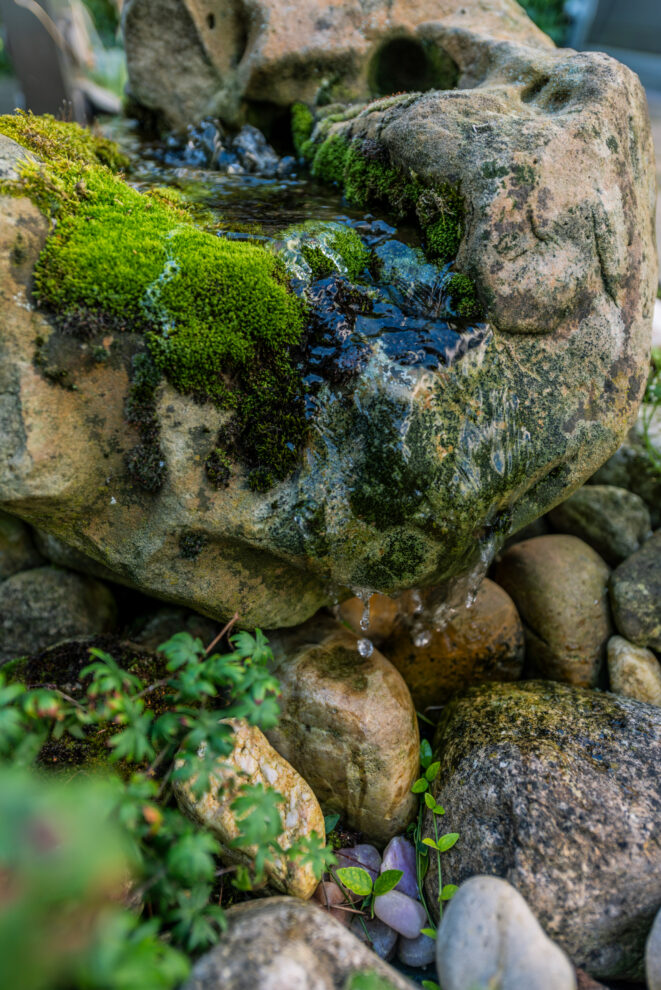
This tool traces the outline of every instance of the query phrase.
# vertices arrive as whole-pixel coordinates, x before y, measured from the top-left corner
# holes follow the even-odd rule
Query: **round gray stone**
[[[555,530],[578,537],[599,553],[610,565],[615,566],[635,552],[651,533],[650,513],[644,501],[637,495],[625,489],[609,485],[589,485],[581,488],[549,513],[549,519]]]
[[[639,550],[626,560],[613,572],[610,582],[610,597],[615,623],[619,632],[636,645],[649,647],[656,651],[661,651],[661,530],[657,530],[649,540]]]
[[[495,986],[500,990],[576,990],[576,979],[573,967],[566,954],[547,937],[521,894],[504,880],[490,876],[475,876],[462,885],[446,909],[438,932],[436,952],[438,976],[444,990],[489,990]]]

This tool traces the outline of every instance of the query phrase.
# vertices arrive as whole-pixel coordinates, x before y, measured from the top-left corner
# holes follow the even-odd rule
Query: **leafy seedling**
[[[402,878],[404,872],[400,870],[387,870],[382,873],[373,881],[368,871],[359,867],[345,867],[337,870],[334,874],[343,886],[364,899],[362,906],[363,910],[370,910],[370,917],[374,918],[374,902],[376,898],[394,889]]]

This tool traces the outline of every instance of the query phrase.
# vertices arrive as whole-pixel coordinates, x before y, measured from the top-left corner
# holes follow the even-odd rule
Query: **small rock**
[[[490,876],[476,876],[466,881],[457,892],[445,911],[437,936],[437,967],[439,980],[445,990],[490,990],[496,986],[501,990],[576,990],[576,979],[572,965],[565,953],[548,938],[522,896],[504,880]]]
[[[415,986],[382,960],[339,922],[317,906],[291,897],[271,897],[236,905],[226,912],[227,927],[217,945],[197,961],[183,990],[333,990],[346,987],[355,973],[374,972],[384,986],[396,990],[416,990]]]
[[[649,647],[654,650],[661,651],[661,530],[657,530],[645,544],[614,571],[610,583],[610,595],[615,623],[619,632],[636,645]]]
[[[426,926],[427,919],[425,911],[421,903],[397,890],[392,890],[374,899],[374,914],[400,934],[410,939],[416,939],[422,928]]]
[[[581,488],[549,513],[549,518],[556,531],[578,537],[594,549],[610,566],[615,566],[635,552],[651,533],[650,512],[641,497],[622,488],[609,485],[589,485]]]
[[[576,969],[575,972],[576,978],[577,990],[609,990],[603,984],[596,981],[582,969]]]
[[[354,916],[351,925],[351,932],[381,958],[386,961],[390,960],[394,954],[397,942],[400,937],[393,929],[378,918],[371,918]]]
[[[282,815],[284,831],[278,842],[285,850],[297,839],[314,831],[324,840],[325,832],[323,815],[314,794],[303,778],[273,749],[261,731],[243,720],[236,719],[229,721],[235,733],[234,749],[230,756],[218,758],[217,771],[211,775],[209,789],[199,800],[191,792],[192,780],[174,782],[173,789],[178,802],[184,812],[214,833],[223,846],[223,857],[227,862],[251,865],[250,851],[230,849],[227,844],[239,835],[235,815],[230,806],[242,785],[262,784],[280,793],[285,799]],[[289,861],[284,857],[275,857],[265,870],[271,884],[279,889],[304,899],[311,897],[317,886],[317,881],[310,867]]]
[[[474,687],[448,704],[434,742],[434,755],[440,762],[440,772],[432,787],[433,796],[447,811],[442,820],[443,831],[460,834],[457,843],[443,855],[443,881],[459,885],[470,877],[487,874],[506,878],[528,900],[545,931],[581,967],[600,979],[642,980],[644,943],[660,899],[661,853],[658,832],[661,761],[661,708],[618,695],[569,687],[547,681],[525,681],[514,684],[493,684]],[[433,908],[438,902],[438,878],[430,868],[425,881],[426,902]],[[424,836],[434,836],[430,812],[423,821]]]
[[[277,179],[285,179],[293,176],[297,167],[297,160],[292,156],[284,156],[279,162],[276,173]]]
[[[18,572],[38,567],[43,563],[42,557],[34,546],[29,527],[16,517],[0,511],[0,582]]]
[[[362,599],[357,597],[353,597],[342,602],[337,611],[338,619],[343,623],[349,626],[358,637],[367,637],[377,646],[390,636],[395,630],[399,613],[399,605],[398,600],[376,593],[371,595],[367,609]],[[362,629],[361,622],[367,613],[370,621],[366,629]]]
[[[661,524],[661,475],[656,467],[649,449],[643,438],[642,417],[649,418],[648,439],[656,458],[661,457],[661,414],[658,410],[649,417],[649,407],[643,404],[640,409],[638,421],[630,431],[624,443],[596,473],[590,481],[598,484],[619,486],[637,494],[644,500],[650,513],[652,528],[657,529]]]
[[[33,532],[35,545],[40,554],[49,562],[63,568],[89,575],[100,579],[121,583],[121,578],[107,567],[80,551],[70,546],[51,534],[36,527]]]
[[[661,908],[657,913],[646,943],[645,954],[645,967],[648,990],[661,990]]]
[[[434,961],[436,952],[435,940],[424,934],[420,934],[415,939],[410,939],[400,935],[397,946],[397,951],[398,959],[406,965],[417,968],[424,967],[428,965]]]
[[[335,881],[323,881],[318,884],[313,895],[313,899],[322,905],[330,914],[344,925],[348,927],[355,916],[351,912],[340,909],[337,905],[350,906],[347,897]]]
[[[381,872],[388,870],[402,870],[403,875],[395,888],[413,898],[418,898],[415,846],[403,836],[396,836],[389,842],[384,851],[381,866]]]
[[[276,174],[279,163],[279,157],[267,142],[262,132],[250,124],[246,124],[232,142],[232,149],[237,155],[243,168],[248,172],[257,173],[264,177],[271,177]]]
[[[304,776],[327,811],[339,811],[349,826],[382,843],[403,832],[416,813],[417,801],[410,789],[418,774],[419,735],[415,710],[408,690],[398,671],[375,649],[368,657],[359,654],[357,637],[334,620],[317,618],[288,634],[271,637],[275,660],[273,671],[281,683],[281,716],[277,727],[267,733],[272,745]]]
[[[416,710],[443,705],[453,694],[469,685],[489,680],[516,680],[521,674],[524,656],[524,637],[522,625],[515,606],[508,593],[488,578],[482,582],[472,607],[463,610],[441,630],[429,629],[428,643],[415,646],[410,629],[404,627],[382,645],[383,652],[399,671],[409,687]]]
[[[613,635],[608,643],[608,668],[611,690],[618,694],[622,694],[640,701],[661,706],[661,665],[652,652],[644,647],[638,647],[622,637]]]
[[[23,655],[36,653],[63,639],[99,634],[112,631],[116,622],[116,605],[112,593],[99,581],[53,567],[44,566],[16,573],[0,584],[0,661],[8,660]]]
[[[589,546],[574,536],[556,534],[533,538],[510,547],[495,567],[494,578],[512,597],[524,624],[527,674],[593,688],[598,682],[611,629],[607,589],[609,569],[600,556]]]
[[[337,863],[337,868],[354,867],[358,867],[366,870],[374,881],[379,874],[381,866],[381,856],[376,848],[369,844],[358,844],[352,847],[342,848],[336,851]]]

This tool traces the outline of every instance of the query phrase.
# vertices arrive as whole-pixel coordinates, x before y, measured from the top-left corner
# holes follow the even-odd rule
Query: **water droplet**
[[[413,607],[412,612],[413,615],[418,615],[422,613],[423,609],[423,605],[421,595],[419,591],[414,589],[411,593],[411,599]]]
[[[358,639],[357,648],[359,653],[361,657],[365,658],[369,658],[372,654],[374,649],[373,644],[370,639],[364,638]]]
[[[431,643],[432,635],[428,629],[422,629],[414,635],[413,640],[414,645],[418,648],[422,648],[427,646]]]

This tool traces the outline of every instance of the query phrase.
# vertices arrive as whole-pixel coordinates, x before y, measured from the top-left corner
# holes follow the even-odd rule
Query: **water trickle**
[[[363,632],[367,632],[370,622],[370,607],[371,595],[364,604],[363,614],[360,620],[360,627]]]

